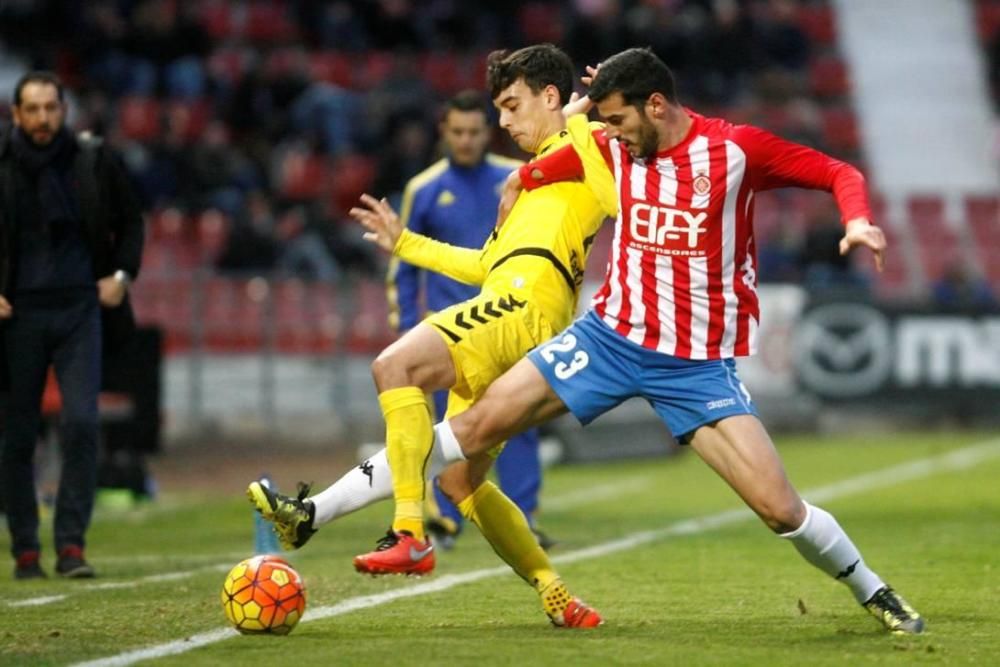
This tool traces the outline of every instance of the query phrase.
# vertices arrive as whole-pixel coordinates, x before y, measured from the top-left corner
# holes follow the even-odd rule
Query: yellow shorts
[[[555,333],[548,321],[534,304],[510,295],[502,297],[492,294],[484,293],[429,316],[423,321],[438,331],[448,346],[456,372],[456,382],[450,390],[447,413],[449,417],[464,411],[484,394],[489,385],[520,360],[537,345],[551,338]]]

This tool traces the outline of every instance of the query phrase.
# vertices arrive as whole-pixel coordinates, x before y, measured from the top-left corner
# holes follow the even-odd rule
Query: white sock
[[[880,588],[886,585],[864,562],[859,551],[831,514],[817,507],[805,503],[807,515],[801,526],[793,532],[781,534],[781,537],[791,540],[794,546],[806,560],[830,576],[845,583],[852,591],[858,602],[863,604]]]
[[[451,462],[467,460],[462,450],[461,446],[458,442],[451,427],[449,420],[445,420],[434,425],[434,450],[438,451],[446,464]]]
[[[393,494],[392,479],[385,448],[359,465],[354,467],[333,484],[320,493],[308,499],[314,503],[316,510],[312,527],[317,528],[335,519],[358,510],[378,501],[391,498]]]

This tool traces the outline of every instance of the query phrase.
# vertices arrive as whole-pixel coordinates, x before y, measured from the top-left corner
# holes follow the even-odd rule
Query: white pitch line
[[[817,501],[830,500],[881,487],[886,487],[943,473],[968,469],[982,462],[1000,457],[1000,440],[992,440],[942,455],[907,462],[806,491],[801,495]],[[623,538],[564,554],[553,559],[556,563],[568,563],[600,557],[674,536],[691,535],[754,518],[753,512],[743,508],[677,522],[663,528],[634,533]],[[447,590],[456,586],[510,573],[509,567],[502,566],[439,577],[432,581],[378,594],[347,599],[337,604],[311,610],[301,622],[306,623],[377,606],[397,600]],[[182,653],[238,635],[234,629],[224,628],[194,635],[187,638],[76,664],[71,667],[124,667],[143,660],[150,660]]]
[[[12,607],[16,607],[37,606],[60,601],[67,598],[68,594],[58,594],[60,595],[45,596],[26,599],[7,603],[7,606]]]
[[[218,563],[191,570],[162,573],[145,576],[134,580],[103,582],[88,584],[81,587],[82,591],[129,589],[146,584],[180,580],[192,577],[202,572],[209,571],[227,571],[232,567],[232,563]],[[68,598],[70,594],[59,594],[61,595],[42,596],[7,602],[8,607],[38,606],[58,602]]]
[[[636,476],[608,484],[601,484],[550,497],[544,497],[542,503],[545,511],[560,511],[610,499],[623,495],[630,494],[648,487],[652,481],[648,476]]]

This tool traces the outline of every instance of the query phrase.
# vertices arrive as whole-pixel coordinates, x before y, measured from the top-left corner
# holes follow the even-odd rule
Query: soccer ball
[[[229,572],[222,587],[221,600],[227,619],[242,634],[288,634],[302,617],[306,604],[306,591],[300,575],[283,559],[267,555],[253,557],[240,562]]]

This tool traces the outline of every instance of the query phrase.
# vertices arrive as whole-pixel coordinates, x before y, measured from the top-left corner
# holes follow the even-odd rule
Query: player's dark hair
[[[611,57],[601,63],[598,73],[589,87],[588,96],[595,102],[600,102],[616,92],[621,94],[627,104],[641,109],[652,94],[660,92],[669,103],[678,103],[675,80],[673,74],[667,65],[648,48],[630,48]]]
[[[568,102],[573,89],[573,80],[574,74],[572,61],[566,53],[552,44],[540,44],[522,48],[512,52],[506,50],[492,51],[487,58],[487,82],[492,100],[496,98],[502,91],[519,79],[523,79],[531,91],[536,95],[549,85],[555,86],[560,95],[560,101],[563,105]]]
[[[452,110],[464,112],[481,111],[488,119],[490,114],[490,108],[488,103],[481,92],[476,90],[467,89],[459,92],[445,102],[442,114],[442,119],[445,119]]]
[[[58,77],[51,71],[38,70],[29,72],[23,75],[17,82],[14,89],[13,100],[14,106],[20,106],[22,99],[22,94],[24,87],[30,83],[37,83],[53,85],[56,89],[58,98],[60,102],[64,101],[64,92],[62,84]]]

